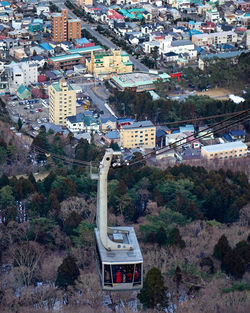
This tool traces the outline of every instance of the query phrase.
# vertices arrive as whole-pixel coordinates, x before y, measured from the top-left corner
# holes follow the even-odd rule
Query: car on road
[[[40,112],[42,112],[44,111],[40,108],[38,108],[39,113]]]

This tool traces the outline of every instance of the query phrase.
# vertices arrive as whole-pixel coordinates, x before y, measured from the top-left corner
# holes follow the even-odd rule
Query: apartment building
[[[201,149],[201,155],[203,158],[210,159],[229,159],[234,158],[243,157],[247,155],[247,145],[240,141],[235,141],[237,142],[232,142],[221,144],[219,144],[204,146]]]
[[[80,39],[81,37],[81,20],[79,19],[72,19],[68,20],[68,10],[66,9],[60,13],[56,13],[52,14],[51,30],[52,34],[52,40],[56,42],[63,42],[69,40]]]
[[[68,28],[67,39],[69,40],[80,39],[81,37],[81,20],[77,19],[71,19],[69,20],[68,21]]]
[[[135,122],[129,125],[124,125],[120,127],[120,136],[121,146],[125,148],[135,148],[139,147],[150,148],[154,148],[156,143],[156,128],[151,121],[138,121],[140,122]]]
[[[52,14],[51,28],[52,36],[52,40],[56,42],[60,42],[67,41],[67,30],[68,14],[68,10],[66,9],[67,10],[62,10],[61,13],[56,13]]]
[[[76,65],[84,64],[85,63],[85,59],[81,54],[77,53],[75,54],[71,54],[61,55],[53,57],[50,57],[48,60],[48,64],[54,66],[55,69],[60,70],[62,69],[65,70],[73,69]]]
[[[90,60],[86,59],[86,65],[88,73],[95,75],[98,77],[101,76],[105,78],[109,78],[111,73],[119,73],[117,74],[125,73],[129,73],[133,71],[133,63],[131,63],[129,56],[126,52],[122,52],[119,48],[119,50],[111,49],[111,51],[109,52],[97,53],[92,52],[91,54],[91,58]]]
[[[218,44],[233,43],[237,43],[237,41],[238,37],[236,33],[232,31],[227,31],[223,32],[219,32],[207,34],[197,34],[192,36],[192,42],[197,46],[202,46],[210,44]]]
[[[68,84],[63,77],[57,84],[57,82],[50,85],[48,89],[49,97],[49,119],[50,123],[57,125],[66,126],[66,119],[68,116],[72,116],[76,115],[76,91]]]

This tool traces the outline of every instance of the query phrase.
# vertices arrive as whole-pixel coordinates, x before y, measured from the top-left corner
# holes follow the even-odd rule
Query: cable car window
[[[112,285],[112,281],[111,272],[110,265],[106,265],[105,263],[104,268],[104,285]]]
[[[133,282],[134,264],[129,264],[127,265],[112,265],[112,271],[114,283],[131,283]]]
[[[135,265],[134,278],[134,285],[141,284],[141,277],[142,273],[141,269],[141,265],[140,263]]]

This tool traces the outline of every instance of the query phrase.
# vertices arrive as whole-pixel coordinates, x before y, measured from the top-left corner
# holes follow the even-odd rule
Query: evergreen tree
[[[235,249],[233,250],[231,249],[223,258],[221,265],[221,269],[225,271],[226,273],[230,274],[236,279],[241,279],[244,274],[246,270],[245,262],[244,262]]]
[[[165,229],[162,227],[160,227],[157,231],[155,235],[155,239],[157,243],[161,246],[167,244],[167,237]]]
[[[166,307],[168,303],[166,292],[168,288],[164,286],[164,279],[159,269],[158,269],[154,267],[147,272],[143,287],[139,294],[138,293],[138,298],[145,308],[155,309],[154,308],[162,309]]]
[[[79,225],[82,220],[82,218],[76,211],[72,211],[68,217],[66,219],[64,223],[64,227],[63,228],[64,232],[68,235],[72,235],[74,233],[74,229]]]
[[[9,180],[7,175],[6,174],[2,174],[2,176],[0,178],[0,189],[5,186],[8,185],[9,185]]]
[[[229,253],[232,250],[230,246],[229,245],[227,238],[225,235],[222,235],[218,241],[219,242],[215,245],[213,255],[218,259],[222,261],[225,255]]]
[[[234,250],[235,250],[236,254],[244,261],[246,266],[249,266],[250,264],[250,244],[245,240],[243,240],[238,243],[237,244]]]
[[[178,265],[175,270],[174,276],[173,277],[173,281],[176,282],[177,291],[179,288],[179,286],[182,280],[182,272],[180,267]]]
[[[20,131],[22,127],[23,124],[21,119],[20,118],[19,116],[18,121],[18,131]]]
[[[57,286],[61,288],[67,289],[68,286],[73,285],[74,285],[75,281],[79,276],[80,274],[79,269],[73,257],[69,256],[67,256],[63,261],[61,265],[58,267],[57,274],[56,283],[55,281],[56,286]]]

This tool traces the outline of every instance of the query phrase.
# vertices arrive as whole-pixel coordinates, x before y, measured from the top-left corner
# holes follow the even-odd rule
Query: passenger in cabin
[[[122,272],[120,267],[116,272],[116,283],[122,283]]]
[[[135,269],[134,280],[135,282],[139,280],[139,275],[140,277],[139,272],[137,266]]]
[[[132,282],[133,276],[132,272],[130,270],[127,274],[127,282]]]
[[[110,283],[111,281],[110,271],[106,269],[105,268],[104,274],[104,278],[106,283]]]
[[[123,276],[122,274],[123,283],[126,283],[126,271],[127,270],[123,269]]]

